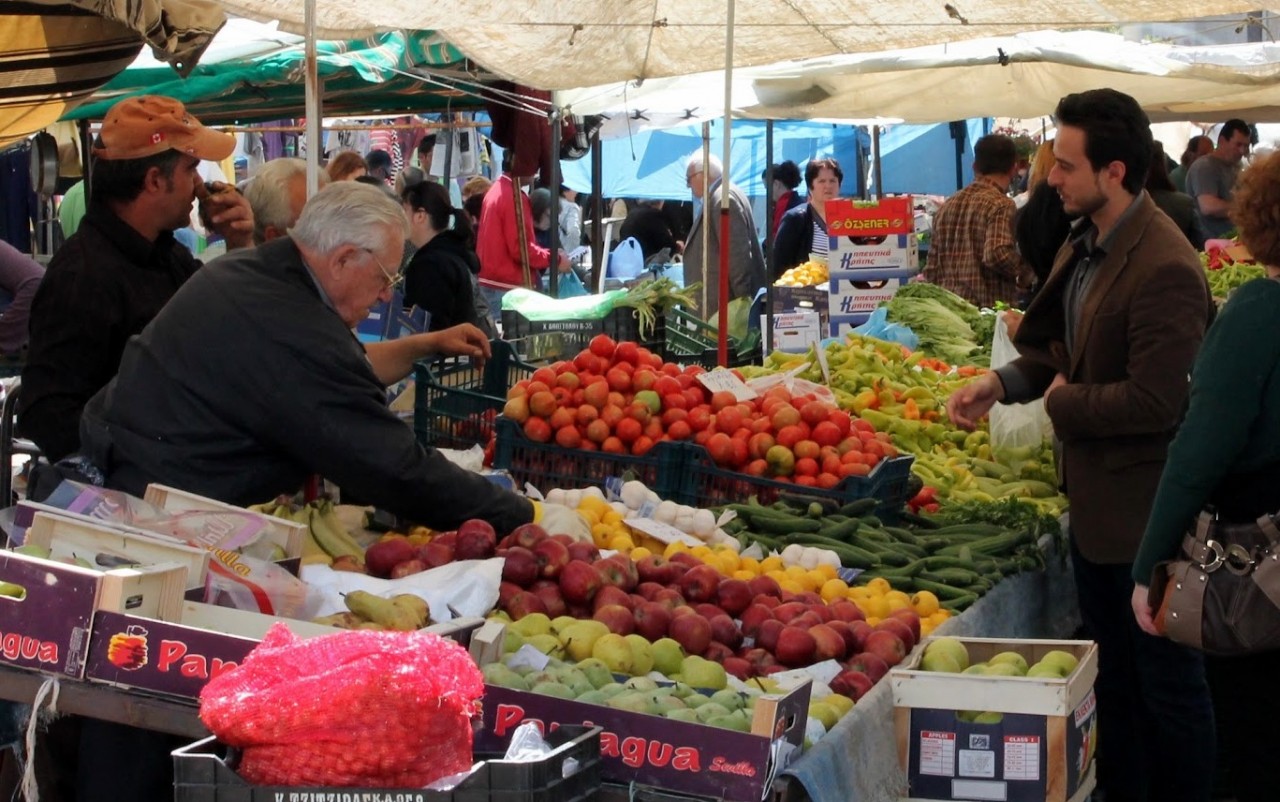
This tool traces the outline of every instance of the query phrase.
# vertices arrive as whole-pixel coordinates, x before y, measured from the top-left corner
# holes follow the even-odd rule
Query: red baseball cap
[[[142,159],[172,149],[203,160],[220,161],[231,155],[235,147],[235,139],[233,135],[206,128],[176,100],[162,96],[142,95],[121,100],[108,111],[99,134],[101,146],[93,149],[95,157],[106,160]]]

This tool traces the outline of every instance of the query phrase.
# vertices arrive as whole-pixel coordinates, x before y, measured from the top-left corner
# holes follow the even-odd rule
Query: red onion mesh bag
[[[276,624],[239,667],[215,677],[202,689],[199,718],[221,742],[243,750],[238,773],[255,785],[418,788],[443,777],[468,770],[472,764],[472,718],[483,693],[483,678],[463,647],[431,633],[354,630],[303,640],[293,635],[284,624]]]

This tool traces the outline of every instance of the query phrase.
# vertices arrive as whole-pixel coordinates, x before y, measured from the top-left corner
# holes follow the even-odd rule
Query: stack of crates
[[[828,231],[830,238],[828,259],[830,280],[828,301],[830,336],[839,337],[866,322],[877,307],[891,299],[898,289],[918,273],[919,257],[911,196],[867,201],[833,200],[827,204]]]

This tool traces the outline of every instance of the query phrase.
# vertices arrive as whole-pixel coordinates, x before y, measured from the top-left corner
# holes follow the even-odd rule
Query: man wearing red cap
[[[218,185],[205,186],[196,169],[201,160],[222,161],[234,151],[234,136],[206,128],[176,100],[155,96],[139,96],[119,101],[107,114],[93,149],[89,207],[80,227],[53,257],[31,309],[29,359],[23,372],[18,428],[39,446],[51,463],[77,451],[79,444],[79,418],[85,403],[116,374],[125,343],[142,329],[201,264],[173,236],[172,231],[186,226],[196,199],[208,227],[225,238],[228,249],[252,246],[253,222],[250,206],[240,194]]]

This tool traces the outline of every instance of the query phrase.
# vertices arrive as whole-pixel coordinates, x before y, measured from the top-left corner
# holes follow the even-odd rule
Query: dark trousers
[[[173,799],[173,771],[170,752],[191,740],[118,724],[85,718],[82,725],[76,785],[76,802],[120,802],[131,800],[151,802]]]
[[[1215,748],[1213,711],[1201,654],[1163,638],[1152,637],[1139,630],[1129,605],[1134,586],[1130,564],[1097,564],[1086,560],[1072,543],[1072,560],[1085,635],[1098,642],[1099,672],[1095,687],[1099,713],[1098,748],[1099,787],[1105,792],[1107,802],[1207,802],[1212,796]]]
[[[1280,698],[1275,695],[1276,680],[1280,677],[1280,651],[1240,657],[1206,657],[1205,661],[1219,730],[1220,759],[1225,765],[1227,790],[1233,791],[1236,802],[1272,802],[1280,797],[1280,783],[1275,772],[1274,728],[1280,720]]]

